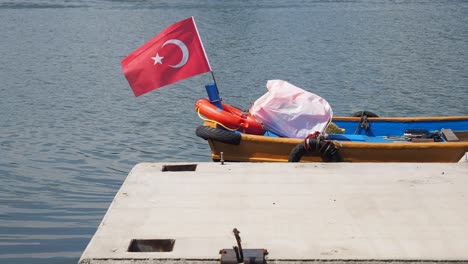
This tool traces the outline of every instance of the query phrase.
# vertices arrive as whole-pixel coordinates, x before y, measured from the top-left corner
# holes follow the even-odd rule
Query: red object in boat
[[[237,130],[247,134],[261,135],[265,132],[262,125],[252,116],[235,107],[222,103],[223,109],[219,109],[214,105],[206,98],[202,98],[197,101],[195,106],[195,110],[204,116],[211,120],[218,122],[223,125],[230,129]]]

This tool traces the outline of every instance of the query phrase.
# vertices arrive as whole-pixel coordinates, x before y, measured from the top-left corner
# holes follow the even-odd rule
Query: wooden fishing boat
[[[432,117],[370,117],[363,115],[359,117],[334,117],[332,122],[345,133],[330,133],[325,137],[319,136],[315,138],[301,139],[279,137],[268,132],[263,135],[255,135],[222,129],[209,121],[197,128],[196,134],[207,140],[211,149],[211,156],[214,161],[265,162],[285,162],[290,161],[315,162],[332,161],[355,162],[459,162],[468,151],[468,116]]]

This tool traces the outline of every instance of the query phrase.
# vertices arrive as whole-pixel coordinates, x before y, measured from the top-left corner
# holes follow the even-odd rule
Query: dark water
[[[347,115],[360,110],[370,110],[382,116],[468,115],[468,1],[231,1],[225,0],[103,1],[4,1],[0,3],[0,236],[0,263],[76,263],[130,169],[138,162],[210,161],[207,143],[195,136],[194,131],[201,122],[192,109],[197,98],[205,97],[204,84],[211,81],[211,74],[201,75],[135,98],[121,72],[120,60],[168,25],[194,15],[209,59],[225,102],[245,109],[265,92],[267,79],[283,79],[320,95],[329,101],[336,115]]]

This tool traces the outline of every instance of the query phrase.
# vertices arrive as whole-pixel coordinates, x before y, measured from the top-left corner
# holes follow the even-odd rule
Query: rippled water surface
[[[0,99],[0,263],[76,263],[129,171],[138,162],[210,161],[208,144],[193,133],[201,122],[192,108],[198,98],[205,97],[204,84],[212,80],[210,74],[201,75],[135,98],[121,72],[120,60],[170,24],[194,15],[222,96],[226,102],[244,109],[264,93],[266,81],[270,79],[284,79],[328,99],[336,115],[347,115],[360,110],[370,110],[382,116],[468,115],[468,1],[265,1],[189,0],[145,1],[80,1],[76,0],[38,1],[0,1]]]

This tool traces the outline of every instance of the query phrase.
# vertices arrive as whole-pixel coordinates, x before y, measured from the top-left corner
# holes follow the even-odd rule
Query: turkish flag
[[[156,36],[151,39],[146,43],[123,59],[121,63],[123,72],[129,83],[135,95],[138,96],[161,87],[193,76],[211,71],[210,66],[195,24],[194,18],[191,17],[174,24],[168,27]]]

